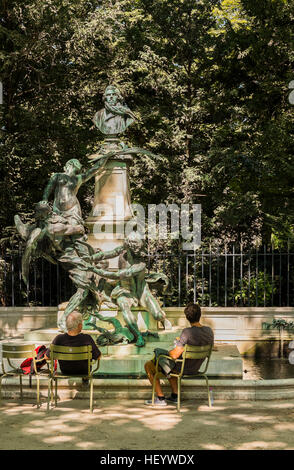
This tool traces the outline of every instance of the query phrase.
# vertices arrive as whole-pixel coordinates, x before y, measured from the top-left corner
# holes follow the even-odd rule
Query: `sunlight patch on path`
[[[223,446],[215,444],[204,444],[206,445],[202,445],[202,448],[206,450],[225,450],[227,449]]]
[[[283,442],[275,442],[255,441],[251,441],[253,442],[248,442],[244,443],[236,448],[236,450],[266,450],[285,449],[287,446],[287,444]]]

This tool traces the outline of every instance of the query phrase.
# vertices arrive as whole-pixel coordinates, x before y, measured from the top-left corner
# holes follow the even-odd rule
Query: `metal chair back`
[[[186,344],[185,347],[183,355],[184,362],[182,367],[184,371],[184,367],[185,361],[187,359],[207,359],[206,363],[205,368],[201,373],[205,373],[207,370],[212,351],[213,345],[198,346],[194,346]]]
[[[90,411],[93,412],[93,374],[98,370],[99,366],[99,358],[97,362],[97,366],[94,371],[92,367],[96,361],[92,360],[92,345],[78,346],[62,346],[51,344],[50,347],[50,371],[48,383],[48,390],[47,409],[49,412],[50,406],[50,402],[53,403],[53,383],[55,380],[55,392],[54,396],[55,400],[55,406],[57,406],[57,387],[58,379],[74,377],[76,376],[74,374],[70,375],[62,375],[64,374],[57,375],[54,368],[55,360],[70,361],[88,361],[88,373],[81,376],[90,380]]]
[[[23,400],[23,387],[22,382],[23,370],[11,363],[11,360],[16,359],[25,359],[32,358],[33,362],[33,368],[35,375],[37,383],[37,407],[40,407],[40,386],[39,375],[36,367],[37,355],[35,351],[35,344],[2,343],[2,355],[3,359],[7,359],[7,361],[11,369],[12,370],[5,370],[5,364],[3,360],[2,363],[3,374],[0,378],[0,400],[2,396],[2,380],[4,377],[15,376],[19,376],[20,386],[20,396]]]
[[[53,375],[54,369],[54,360],[71,361],[81,361],[88,360],[88,377],[91,373],[92,359],[92,345],[80,346],[62,346],[51,344],[50,347],[50,357],[51,359],[50,370]]]
[[[186,344],[181,358],[175,360],[176,363],[182,363],[180,372],[171,372],[169,376],[177,378],[178,391],[178,395],[177,410],[180,411],[181,391],[181,380],[183,376],[185,376],[184,372],[185,364],[186,359],[207,359],[204,370],[202,371],[199,370],[192,374],[189,374],[189,377],[197,376],[201,376],[205,378],[208,398],[209,408],[211,405],[211,400],[209,390],[209,384],[208,379],[206,373],[209,363],[212,351],[213,345],[198,346],[194,346]],[[152,393],[152,402],[154,405],[155,393],[155,387],[156,379],[163,378],[165,377],[158,369],[159,362],[159,358],[164,357],[170,359],[170,357],[163,354],[158,356],[156,364],[156,372],[154,376],[153,382]]]
[[[33,357],[34,369],[36,374],[36,367],[35,358],[36,360],[35,344],[20,344],[6,343],[2,343],[2,357],[6,359],[13,370],[16,371],[17,369],[11,362],[12,359],[21,359]],[[6,372],[4,362],[2,365],[4,375]]]

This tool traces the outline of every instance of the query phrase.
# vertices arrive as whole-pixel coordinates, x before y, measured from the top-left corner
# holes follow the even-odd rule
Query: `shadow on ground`
[[[39,410],[31,403],[23,403],[10,400],[1,402],[0,415],[1,450],[24,449],[37,450],[41,449],[64,450],[163,450],[277,450],[294,450],[294,401],[244,402],[225,402],[217,401],[211,409],[203,402],[183,401],[181,413],[178,413],[172,404],[161,410],[147,407],[140,400],[104,400],[96,403],[93,415],[88,410],[88,400],[73,399],[59,403],[57,408],[53,408],[47,414],[45,402]]]

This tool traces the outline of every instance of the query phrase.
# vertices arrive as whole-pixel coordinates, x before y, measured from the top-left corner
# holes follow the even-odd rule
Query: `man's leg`
[[[175,377],[171,377],[168,379],[170,384],[171,388],[173,394],[177,395],[177,390],[178,392],[177,385],[177,378]]]
[[[154,362],[150,361],[146,363],[144,367],[150,382],[152,386],[153,384],[153,380],[155,373],[155,367]],[[177,378],[175,377],[171,377],[168,379],[171,387],[172,395],[171,395],[175,402],[177,399],[178,394],[177,383]],[[156,393],[158,397],[163,397],[164,399],[164,395],[161,388],[159,379],[156,380],[155,389]]]
[[[145,363],[144,367],[151,385],[153,385],[153,383],[155,372],[155,366],[153,362],[151,361],[147,361],[149,362]],[[159,379],[156,379],[155,390],[158,397],[164,397],[164,395],[161,388]]]
[[[154,405],[162,406],[166,406],[165,396],[164,395],[161,388],[159,379],[156,379],[155,388],[155,390],[157,397],[155,398]],[[144,366],[149,380],[151,384],[152,386],[153,384],[154,378],[156,370],[155,367],[154,363],[152,361],[148,361]],[[147,405],[152,405],[152,400],[149,400],[145,401],[146,406]]]
[[[171,392],[172,390],[171,396],[166,398],[166,400],[175,403],[177,403],[178,397],[178,387],[177,389],[178,382],[176,377],[171,377],[168,379],[171,387]]]

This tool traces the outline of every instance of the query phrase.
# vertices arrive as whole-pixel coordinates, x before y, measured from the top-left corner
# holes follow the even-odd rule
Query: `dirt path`
[[[218,449],[243,450],[274,449],[285,450],[294,449],[294,401],[244,402],[235,401],[227,402],[217,401],[211,409],[204,403],[188,401],[183,403],[182,412],[178,414],[173,405],[161,410],[148,408],[140,401],[107,400],[97,403],[93,415],[88,410],[88,401],[80,400],[70,400],[61,402],[57,409],[53,409],[47,415],[45,403],[39,411],[31,404],[3,400],[0,412],[0,450],[38,449],[67,450],[71,449],[76,450],[160,450],[164,449],[179,450],[209,450]]]

